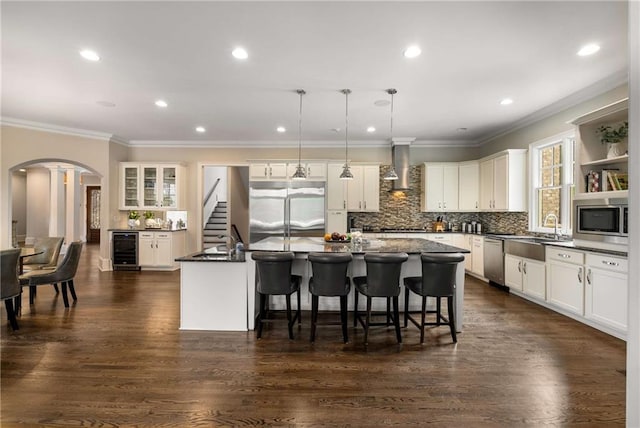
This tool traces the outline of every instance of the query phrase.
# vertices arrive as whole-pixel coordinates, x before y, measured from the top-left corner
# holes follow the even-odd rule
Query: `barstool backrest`
[[[256,267],[257,273],[256,277],[257,281],[256,288],[259,293],[272,295],[289,294],[295,290],[291,280],[292,263],[295,257],[294,253],[290,252],[253,252],[251,256],[256,262]]]
[[[349,293],[350,287],[350,283],[347,276],[348,267],[352,259],[351,253],[309,253],[308,258],[312,265],[312,280],[309,285],[311,294],[326,296],[343,296]]]
[[[21,250],[19,249],[10,249],[0,251],[1,286],[1,298],[2,300],[16,296],[20,294],[21,288],[18,277],[18,272],[19,258]]]
[[[422,268],[422,295],[438,297],[453,296],[456,282],[456,272],[458,263],[464,261],[464,256],[458,253],[450,254],[445,253],[435,254],[421,254]]]
[[[366,253],[364,257],[366,263],[367,283],[366,281],[367,295],[375,297],[376,296],[386,297],[399,295],[400,291],[400,280],[401,266],[409,258],[406,253]]]

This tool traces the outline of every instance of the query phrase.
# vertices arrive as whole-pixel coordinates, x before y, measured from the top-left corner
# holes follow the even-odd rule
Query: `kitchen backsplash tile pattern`
[[[528,225],[528,216],[526,212],[473,213],[463,212],[420,212],[421,184],[421,174],[420,165],[410,166],[410,190],[403,192],[392,192],[392,181],[380,180],[380,211],[373,213],[348,213],[355,218],[355,227],[392,228],[425,229],[432,231],[432,222],[441,215],[459,231],[462,223],[476,221],[482,224],[483,232],[510,232],[518,234],[526,233]],[[389,166],[381,165],[380,170],[381,177],[389,170]]]

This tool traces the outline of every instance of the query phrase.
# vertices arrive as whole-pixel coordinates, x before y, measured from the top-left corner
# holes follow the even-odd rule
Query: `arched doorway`
[[[90,211],[86,211],[90,204],[100,202],[100,197],[87,200],[87,188],[100,189],[103,176],[88,166],[68,159],[35,159],[16,165],[9,170],[11,181],[9,200],[11,206],[12,226],[12,242],[27,245],[37,236],[64,236],[66,243],[77,240],[86,241],[90,232],[89,223],[100,233],[102,226],[100,219],[101,207],[95,207]]]

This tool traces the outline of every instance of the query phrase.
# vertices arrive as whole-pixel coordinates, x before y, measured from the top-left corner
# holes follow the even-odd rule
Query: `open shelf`
[[[585,166],[601,166],[614,164],[619,163],[627,163],[628,161],[628,155],[627,154],[620,156],[611,158],[601,159],[583,163],[580,165]]]
[[[574,196],[574,200],[579,200],[602,199],[609,199],[628,198],[628,190],[621,190],[619,191],[607,191],[599,192],[577,193]]]

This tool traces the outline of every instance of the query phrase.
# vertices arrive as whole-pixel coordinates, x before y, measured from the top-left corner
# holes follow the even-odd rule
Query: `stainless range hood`
[[[392,189],[395,191],[410,190],[410,176],[409,172],[410,166],[410,145],[414,138],[406,139],[394,138],[392,141],[392,164],[398,176],[398,179],[393,181],[393,185]]]

